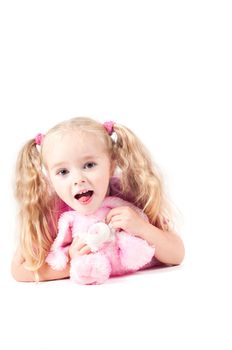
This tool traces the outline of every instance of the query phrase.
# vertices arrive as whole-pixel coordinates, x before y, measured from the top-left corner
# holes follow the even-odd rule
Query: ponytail
[[[15,195],[19,205],[20,237],[20,242],[21,252],[26,261],[27,268],[32,271],[36,271],[41,267],[45,260],[48,251],[52,242],[51,232],[51,225],[55,225],[55,219],[52,214],[52,202],[54,199],[49,188],[47,180],[43,173],[40,153],[36,146],[35,140],[33,139],[26,143],[19,154],[16,169],[16,182]]]
[[[117,124],[114,125],[114,130],[116,134],[116,140],[114,141],[113,158],[116,162],[120,170],[121,190],[122,193],[145,212],[151,223],[162,229],[168,229],[169,211],[165,198],[161,176],[151,160],[151,157],[148,151],[136,135],[131,130],[124,126]]]

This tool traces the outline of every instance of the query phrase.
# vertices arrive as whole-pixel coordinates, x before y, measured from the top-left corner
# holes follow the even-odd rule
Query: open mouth
[[[87,191],[85,191],[81,193],[79,193],[74,196],[75,198],[76,199],[81,202],[85,202],[89,201],[89,200],[92,196],[94,192],[91,190]]]

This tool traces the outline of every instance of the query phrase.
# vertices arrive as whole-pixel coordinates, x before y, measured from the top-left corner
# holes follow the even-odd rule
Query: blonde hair
[[[116,124],[114,127],[117,137],[114,147],[114,157],[120,169],[121,175],[122,196],[126,198],[130,198],[133,203],[143,210],[149,219],[150,223],[164,230],[169,230],[171,226],[171,205],[169,204],[165,194],[163,182],[161,174],[158,168],[153,161],[149,152],[137,136],[128,128],[122,125]]]
[[[120,190],[119,195],[125,199],[129,198],[134,204],[143,210],[148,217],[150,222],[159,228],[169,230],[171,222],[170,208],[165,196],[161,177],[157,168],[152,161],[149,153],[139,139],[131,130],[124,126],[119,124],[114,124],[114,131],[111,137],[102,124],[90,118],[82,117],[78,117],[63,122],[50,129],[44,137],[39,151],[34,138],[26,143],[20,152],[17,161],[15,194],[19,204],[20,234],[20,244],[22,254],[26,261],[28,270],[37,271],[43,265],[53,240],[56,231],[59,211],[56,209],[60,199],[53,191],[43,171],[43,148],[44,140],[54,133],[64,133],[77,130],[82,133],[93,133],[99,137],[104,143],[107,151],[112,162],[119,171],[120,183]]]

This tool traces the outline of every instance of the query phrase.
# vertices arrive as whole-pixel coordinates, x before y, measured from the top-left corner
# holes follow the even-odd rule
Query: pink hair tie
[[[111,121],[107,121],[109,122],[104,122],[103,125],[106,130],[110,136],[111,136],[114,131],[114,126],[115,122]]]
[[[43,141],[44,135],[40,133],[38,133],[35,138],[35,141],[36,145],[41,145],[42,141]]]

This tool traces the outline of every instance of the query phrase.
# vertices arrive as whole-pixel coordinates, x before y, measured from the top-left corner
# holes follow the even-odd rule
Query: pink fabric
[[[125,198],[122,193],[120,187],[120,179],[117,177],[115,176],[110,179],[110,196],[115,196],[123,199],[127,201],[127,200],[131,202],[130,198]],[[67,211],[72,211],[73,209],[66,204],[66,203],[61,200],[59,200],[55,209],[55,210],[57,213],[57,214],[59,218],[61,214]],[[158,260],[154,257],[153,257],[151,261],[146,265],[141,269],[143,269],[150,268],[156,266],[162,266],[163,264]],[[57,232],[53,232],[53,235],[54,239],[55,239]]]
[[[99,209],[91,215],[84,215],[80,214],[75,211],[67,211],[60,216],[58,224],[58,233],[51,247],[50,252],[45,261],[55,270],[62,270],[65,268],[69,258],[66,250],[67,244],[71,244],[73,238],[78,237],[82,239],[91,248],[91,253],[83,256],[79,256],[74,259],[71,259],[70,278],[75,282],[83,284],[97,284],[102,283],[107,280],[110,276],[121,275],[141,269],[150,262],[155,252],[155,248],[151,246],[144,240],[120,229],[116,230],[110,228],[105,222],[105,218],[111,209],[122,206],[129,206],[139,214],[143,219],[148,220],[144,212],[130,203],[125,201],[118,197],[107,196]]]

